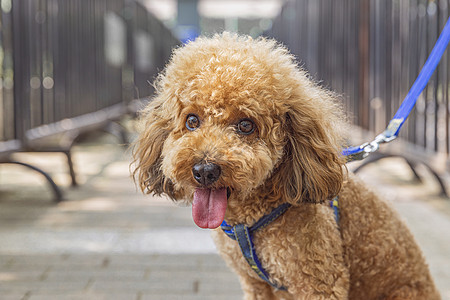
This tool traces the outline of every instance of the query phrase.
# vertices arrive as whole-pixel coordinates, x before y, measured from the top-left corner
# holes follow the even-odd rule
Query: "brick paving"
[[[16,159],[29,162],[48,170],[65,192],[66,201],[56,204],[51,201],[52,195],[45,181],[37,174],[15,165],[0,165],[0,300],[107,299],[141,300],[202,299],[242,299],[242,294],[238,280],[216,253],[208,231],[197,228],[192,222],[190,207],[178,207],[166,199],[140,195],[129,176],[130,155],[111,137],[105,136],[100,141],[82,144],[74,148],[74,156],[80,187],[70,188],[64,157],[56,153],[17,154]],[[436,186],[432,182],[418,183],[411,180],[411,175],[402,163],[394,159],[388,159],[368,167],[359,175],[392,201],[410,226],[423,249],[444,299],[450,299],[450,201],[436,196]]]
[[[45,255],[27,255],[19,257],[15,255],[2,255],[1,258],[8,261],[7,265],[2,267],[0,295],[9,299],[45,299],[187,299],[191,296],[197,299],[207,299],[214,293],[216,298],[231,299],[240,297],[239,284],[226,268],[217,256],[213,254],[201,255],[152,255],[120,254],[116,255],[78,254],[64,255],[49,254]],[[168,261],[177,262],[177,264],[167,263]],[[230,292],[228,288],[232,289],[236,292]]]
[[[7,262],[2,268],[0,294],[14,299],[80,299],[189,299],[188,296],[208,299],[214,292],[215,298],[240,298],[239,283],[229,272],[218,256],[214,254],[197,255],[191,254],[178,255],[140,254],[70,254],[62,255],[54,254],[22,255],[2,255],[1,258]]]

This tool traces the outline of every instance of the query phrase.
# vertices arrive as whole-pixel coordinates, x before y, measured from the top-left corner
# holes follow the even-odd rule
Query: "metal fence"
[[[52,185],[59,200],[61,195],[49,176],[43,170],[12,160],[10,154],[16,151],[57,151],[67,154],[72,183],[76,184],[70,153],[71,146],[79,134],[106,126],[134,109],[133,100],[147,98],[153,91],[151,83],[158,70],[162,69],[172,50],[179,42],[166,27],[145,9],[137,0],[1,0],[0,6],[0,163],[19,163],[42,173]]]
[[[1,1],[1,35],[0,68],[2,83],[0,97],[0,141],[20,140],[28,145],[33,139],[49,135],[75,127],[94,123],[104,117],[113,117],[122,113],[127,104],[134,99],[149,96],[153,90],[150,84],[158,68],[162,68],[177,40],[155,17],[151,15],[138,2],[119,0],[32,0],[10,1]],[[92,112],[102,112],[95,116]]]
[[[286,2],[281,14],[274,22],[272,30],[266,34],[278,39],[287,45],[314,77],[322,81],[324,85],[343,94],[346,107],[354,124],[377,133],[383,131],[401,103],[418,74],[447,20],[449,16],[450,4],[449,0],[394,0],[390,1],[378,0],[298,0]],[[427,151],[444,153],[448,155],[450,151],[449,100],[450,58],[447,51],[425,90],[419,98],[415,109],[402,129],[400,136]]]

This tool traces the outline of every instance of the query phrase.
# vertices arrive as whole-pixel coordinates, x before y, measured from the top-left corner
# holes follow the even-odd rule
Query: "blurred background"
[[[170,58],[172,49],[203,35],[208,36],[225,31],[274,38],[287,46],[313,78],[340,94],[352,126],[349,143],[355,145],[368,141],[384,130],[412,85],[450,15],[450,0],[83,0],[0,0],[0,299],[239,299],[242,293],[235,277],[218,258],[208,233],[195,227],[191,220],[189,208],[178,208],[165,199],[140,195],[129,176],[130,152],[127,148],[135,136],[134,121],[137,113],[151,98],[153,91],[152,82]],[[424,250],[444,299],[450,299],[450,201],[448,197],[450,137],[449,95],[450,59],[447,51],[396,141],[382,147],[381,152],[364,161],[348,164],[367,182],[393,202],[413,230]]]
[[[152,92],[152,83],[156,74],[166,63],[173,47],[194,39],[200,34],[209,35],[227,30],[257,37],[261,35],[275,38],[289,47],[304,67],[324,85],[341,94],[352,123],[364,129],[376,132],[382,131],[397,109],[424,63],[448,17],[448,1],[386,1],[366,0],[362,1],[254,0],[160,0],[134,1],[128,0],[88,1],[27,0],[23,1],[1,0],[0,103],[0,153],[11,149],[35,148],[36,140],[121,116],[136,109],[136,100],[148,99]],[[423,152],[447,156],[450,146],[448,108],[449,59],[447,52],[427,88],[420,97],[415,110],[400,134]],[[446,165],[448,160],[442,159],[440,166]]]

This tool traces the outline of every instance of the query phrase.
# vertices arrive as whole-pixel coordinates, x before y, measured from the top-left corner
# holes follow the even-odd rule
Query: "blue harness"
[[[238,224],[234,226],[228,225],[225,220],[222,222],[221,227],[225,234],[232,239],[237,241],[240,247],[242,253],[248,264],[257,275],[273,287],[279,290],[286,290],[285,286],[280,286],[270,280],[268,274],[262,266],[256,254],[255,248],[252,239],[253,233],[261,228],[265,227],[284,213],[292,206],[288,203],[284,203],[273,210],[269,214],[265,215],[253,225],[249,227],[249,226],[242,224]],[[333,208],[336,222],[339,222],[338,197],[336,197],[330,202],[330,206]]]

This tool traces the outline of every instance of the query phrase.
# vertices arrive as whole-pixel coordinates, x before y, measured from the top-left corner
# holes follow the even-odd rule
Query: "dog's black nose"
[[[208,186],[212,184],[218,180],[221,174],[221,170],[220,166],[217,165],[212,163],[204,164],[206,163],[198,163],[192,168],[192,172],[195,179],[198,182],[204,186]]]

